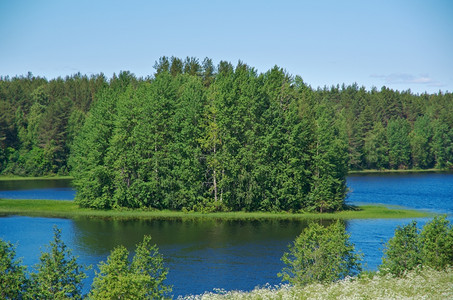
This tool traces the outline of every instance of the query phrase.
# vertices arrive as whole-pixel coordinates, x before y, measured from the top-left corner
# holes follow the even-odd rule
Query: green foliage
[[[311,209],[321,212],[328,211],[335,211],[341,209],[343,205],[343,201],[346,195],[347,155],[347,150],[345,142],[342,138],[335,120],[334,111],[329,107],[323,104],[319,105],[315,122],[315,139],[312,151],[313,153],[311,170],[312,176],[311,189],[308,196]]]
[[[421,246],[420,253],[423,265],[431,267],[440,270],[444,269],[448,266],[453,266],[453,228],[452,226],[445,216],[437,216],[430,222],[426,224],[421,232],[419,237]]]
[[[395,119],[391,119],[388,124],[387,129],[387,138],[389,149],[389,164],[391,168],[398,169],[405,169],[409,168],[410,164],[410,139],[409,141],[410,125],[406,119],[400,118]]]
[[[105,78],[102,74],[93,76],[89,78],[78,74],[63,79],[59,78],[48,81],[44,78],[34,77],[31,73],[26,77],[0,78],[0,170],[3,174],[30,175],[67,174],[69,150],[75,133],[84,120],[72,112],[80,112],[84,114],[89,110],[94,95],[105,87]],[[14,149],[16,155],[12,157],[1,155],[8,148]],[[44,160],[35,156],[43,152]],[[35,163],[35,157],[39,159]]]
[[[160,70],[152,81],[129,85],[126,89],[104,90],[88,115],[79,135],[74,140],[70,162],[77,191],[76,202],[85,207],[104,208],[124,207],[135,208],[181,209],[203,211],[222,210],[289,210],[312,209],[306,198],[310,188],[310,162],[315,134],[321,135],[323,131],[313,132],[312,106],[310,91],[301,83],[296,90],[292,88],[293,82],[281,69],[275,68],[265,76],[259,77],[253,69],[240,62],[236,68],[227,63],[219,64],[219,73],[207,88],[206,83],[190,74],[199,70],[194,59],[186,59],[184,70],[180,71],[180,61],[172,57],[169,72]],[[322,152],[329,153],[327,158],[322,157],[316,161],[329,165],[323,172],[323,176],[330,179],[322,200],[321,211],[333,211],[342,208],[345,192],[346,159],[333,157],[335,153],[344,155],[346,150],[338,136],[337,125],[324,138]],[[206,68],[212,68],[209,61],[205,61]],[[330,129],[330,124],[325,123],[325,127]],[[313,188],[316,193],[321,189]],[[319,199],[316,195],[310,199]]]
[[[433,155],[431,148],[433,132],[430,119],[426,116],[418,117],[414,123],[414,127],[412,132],[410,134],[410,138],[412,158],[412,165],[417,168],[429,168],[433,167],[434,160]]]
[[[397,226],[394,237],[389,240],[384,251],[383,263],[378,268],[384,273],[388,272],[398,276],[402,275],[405,271],[412,270],[416,267],[421,264],[420,250],[419,233],[416,222],[412,221],[411,223],[404,226]]]
[[[448,126],[446,122],[438,119],[433,122],[433,132],[432,145],[433,153],[435,160],[437,168],[451,167],[453,162],[453,128]]]
[[[279,275],[283,281],[287,281],[294,285],[305,285],[313,283],[326,283],[335,281],[350,276],[357,274],[361,269],[361,256],[354,253],[354,245],[350,243],[349,236],[346,232],[344,226],[338,221],[328,227],[324,227],[316,223],[310,223],[296,239],[293,245],[288,246],[290,251],[283,255],[282,260],[286,265]]]
[[[445,216],[438,216],[426,224],[420,232],[417,227],[417,223],[414,221],[402,227],[398,227],[395,231],[395,236],[389,240],[384,251],[383,264],[378,268],[384,273],[390,273],[399,276],[403,275],[407,271],[415,269],[418,266],[428,267],[440,270],[453,265],[453,228]]]
[[[20,265],[21,261],[15,261],[15,251],[13,245],[0,239],[0,299],[82,299],[82,280],[87,277],[82,267],[76,263],[76,259],[61,239],[61,231],[54,227],[54,239],[49,246],[49,251],[41,254],[40,261],[35,267],[35,273],[29,274],[30,279],[26,279],[25,268]],[[125,247],[121,246],[115,248],[107,259],[107,263],[101,262],[99,266],[100,271],[96,273],[89,297],[95,299],[163,299],[172,288],[164,284],[168,271],[163,264],[163,259],[156,246],[151,244],[151,236],[145,236],[142,242],[137,245],[132,262],[128,261],[129,253]]]
[[[61,230],[55,227],[54,230],[54,240],[50,243],[48,252],[42,252],[39,263],[35,266],[36,272],[31,274],[30,283],[30,287],[27,291],[26,298],[35,299],[82,299],[82,280],[87,277],[83,270],[83,267],[77,264],[76,257],[72,256],[71,252],[61,239]]]
[[[336,211],[342,208],[346,192],[345,177],[348,169],[449,168],[453,167],[453,119],[450,112],[453,108],[453,93],[414,95],[385,88],[368,90],[355,84],[314,90],[303,82],[300,76],[293,77],[277,66],[262,74],[240,61],[236,66],[223,60],[216,67],[208,57],[201,62],[196,58],[161,57],[156,63],[154,77],[138,78],[130,71],[122,71],[108,80],[103,74],[88,77],[80,74],[49,80],[28,74],[24,77],[0,78],[0,174],[24,175],[73,174],[77,191],[76,201],[82,206],[103,209],[119,207],[202,210],[214,207],[228,210],[265,211]]]
[[[155,245],[151,245],[151,236],[145,236],[142,242],[138,244],[131,264],[128,259],[129,253],[125,247],[121,246],[115,248],[107,259],[106,263],[102,262],[99,266],[100,271],[96,273],[93,283],[93,286],[89,296],[93,299],[161,299],[172,289],[163,283],[166,278],[168,271],[163,265],[163,259]]]
[[[374,122],[373,129],[367,132],[364,139],[364,153],[365,157],[366,167],[370,169],[381,169],[388,168],[388,150],[387,139],[385,129],[381,122]]]
[[[13,245],[0,239],[0,299],[21,299],[23,295],[26,288],[27,280],[25,276],[25,268],[20,265],[21,261],[16,261],[15,258],[16,254]]]

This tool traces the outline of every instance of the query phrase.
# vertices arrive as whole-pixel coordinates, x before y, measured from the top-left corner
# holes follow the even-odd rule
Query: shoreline
[[[353,170],[349,170],[348,175],[385,174],[395,174],[418,173],[453,173],[453,169],[446,168],[444,169],[439,169],[431,168],[429,169],[375,169]],[[0,175],[0,181],[8,181],[45,180],[71,180],[75,178],[70,175],[57,175],[48,175],[33,177],[29,176],[11,175]]]
[[[122,219],[211,219],[234,220],[288,220],[339,219],[347,220],[350,219],[397,219],[430,217],[434,215],[433,213],[402,208],[391,208],[381,205],[366,205],[354,207],[354,209],[331,213],[298,213],[280,212],[276,213],[272,212],[218,212],[212,213],[190,212],[162,210],[96,210],[88,208],[80,208],[74,201],[62,200],[14,200],[0,199],[0,216],[15,215],[38,217],[71,218],[78,218],[82,217],[95,218]]]
[[[50,175],[33,177],[27,176],[7,175],[0,175],[0,181],[18,181],[37,180],[71,180],[75,178],[69,175]]]
[[[398,174],[419,173],[452,173],[453,171],[452,169],[436,169],[433,168],[429,169],[381,169],[383,170],[376,169],[354,170],[350,170],[347,175],[356,175],[377,174]]]

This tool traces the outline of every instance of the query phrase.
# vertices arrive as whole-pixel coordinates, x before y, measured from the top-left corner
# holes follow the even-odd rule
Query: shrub
[[[316,282],[326,283],[335,281],[343,278],[347,276],[352,276],[361,271],[361,255],[354,254],[354,246],[349,240],[349,236],[346,232],[344,226],[338,221],[329,227],[323,227],[316,223],[311,223],[289,247],[289,251],[283,255],[282,260],[286,265],[279,274],[283,281],[287,281],[295,285],[305,285]]]
[[[439,270],[444,269],[449,265],[453,265],[453,228],[445,216],[436,216],[433,220],[425,225],[420,235],[421,252],[422,262],[424,266],[428,266]]]
[[[405,271],[412,270],[421,263],[420,247],[419,240],[419,232],[416,221],[412,221],[411,223],[404,226],[399,226],[396,228],[394,237],[389,240],[384,250],[384,255],[382,264],[379,266],[379,270],[383,273],[391,273],[398,276],[402,275]]]
[[[422,230],[418,230],[416,221],[412,221],[409,225],[398,227],[395,231],[395,236],[389,240],[384,251],[383,263],[379,268],[382,273],[390,273],[399,276],[403,275],[407,271],[415,269],[418,265],[434,268],[440,270],[453,265],[453,229],[446,217],[447,216],[438,216],[424,226]]]

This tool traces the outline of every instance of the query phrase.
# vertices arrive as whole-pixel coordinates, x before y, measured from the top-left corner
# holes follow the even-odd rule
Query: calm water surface
[[[23,257],[23,264],[30,266],[38,262],[40,253],[53,237],[52,228],[55,224],[62,229],[62,238],[78,257],[80,263],[96,265],[107,256],[114,247],[122,244],[132,251],[145,234],[150,234],[164,256],[169,271],[167,283],[173,285],[173,295],[199,294],[216,288],[250,290],[259,285],[280,283],[277,273],[284,267],[280,259],[288,246],[307,224],[301,221],[274,221],[156,220],[124,221],[80,218],[73,219],[40,218],[16,216],[0,216],[0,238],[18,244],[16,249],[18,257]],[[367,203],[379,203],[448,213],[450,221],[453,210],[453,174],[427,174],[350,176],[347,181],[351,191],[347,201],[354,204]],[[374,271],[381,262],[383,244],[394,234],[395,227],[406,224],[412,220],[353,220],[346,223],[347,229],[356,248],[365,255],[366,268]],[[41,189],[51,188],[57,194],[66,193],[67,186],[39,187],[28,185],[26,189],[0,186],[0,198],[5,190],[14,191],[17,198],[40,199],[29,196],[20,196],[21,192],[39,194]],[[91,269],[90,276],[85,285],[87,291],[95,271]],[[420,219],[418,224],[423,225],[427,220]]]
[[[62,200],[74,200],[75,192],[71,185],[71,180],[67,179],[41,179],[39,180],[10,180],[0,181],[0,198],[7,199],[39,199]]]

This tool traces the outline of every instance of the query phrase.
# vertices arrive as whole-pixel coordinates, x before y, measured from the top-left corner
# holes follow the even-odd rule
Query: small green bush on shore
[[[453,266],[453,227],[445,216],[436,216],[433,220],[428,223],[419,231],[416,221],[412,221],[411,223],[401,227],[396,228],[394,237],[389,240],[384,251],[383,263],[379,268],[382,273],[390,273],[399,276],[403,275],[406,271],[414,269],[420,266],[430,267],[440,270],[444,269],[448,266]]]
[[[344,225],[338,221],[328,227],[324,227],[316,223],[312,222],[296,239],[293,244],[289,246],[289,251],[283,255],[282,260],[286,265],[279,275],[283,281],[287,281],[294,285],[304,285],[316,282],[326,283],[335,281],[346,277],[355,275],[361,271],[361,256],[355,253],[354,246],[349,240],[349,236],[346,232]]]

